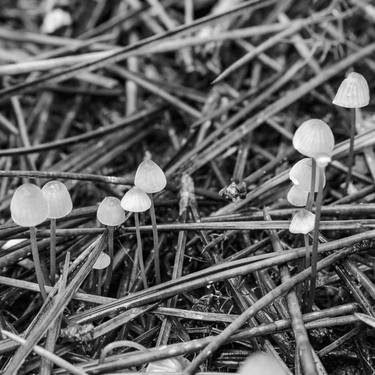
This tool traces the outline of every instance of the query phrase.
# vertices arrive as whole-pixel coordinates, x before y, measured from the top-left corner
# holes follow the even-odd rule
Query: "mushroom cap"
[[[369,87],[367,82],[363,75],[355,72],[352,72],[342,81],[333,100],[333,104],[343,107],[348,108],[361,108],[368,105],[370,100],[369,91]]]
[[[93,266],[93,269],[95,269],[99,270],[107,268],[110,264],[111,263],[111,259],[109,255],[102,251],[98,257],[96,261]]]
[[[274,356],[263,352],[258,352],[251,355],[241,364],[237,374],[242,375],[248,375],[252,374],[257,375],[286,375],[287,373],[282,367]]]
[[[163,360],[156,361],[149,363],[149,364],[146,369],[146,373],[154,373],[152,372],[161,373],[182,373],[186,367],[187,367],[190,362],[186,359],[183,357],[170,357],[172,358],[161,359]]]
[[[125,220],[125,213],[122,207],[121,208],[121,203],[119,199],[115,197],[110,196],[105,198],[100,204],[97,210],[97,218],[100,223],[104,225],[113,227],[121,225]]]
[[[135,186],[126,192],[121,201],[121,205],[124,210],[131,212],[143,212],[148,210],[151,206],[151,201],[149,197],[143,190],[136,186]]]
[[[65,184],[56,180],[47,182],[42,188],[42,192],[48,204],[48,217],[54,219],[58,219],[64,217],[69,214],[72,210],[73,206],[70,194]]]
[[[289,228],[289,231],[294,234],[299,234],[297,233],[306,234],[310,232],[314,229],[315,221],[315,214],[305,209],[300,209],[292,218]]]
[[[287,194],[287,199],[290,204],[295,206],[300,207],[306,206],[308,198],[309,192],[300,188],[298,185],[293,185],[290,189]]]
[[[312,167],[312,158],[305,158],[300,160],[290,169],[289,173],[289,177],[293,184],[297,186],[298,188],[307,192],[310,192],[311,185]],[[320,176],[318,168],[316,168],[315,179],[315,192],[317,192],[319,187],[319,180]],[[323,174],[323,186],[325,186],[326,180]]]
[[[317,119],[311,119],[302,123],[298,128],[294,134],[293,139],[293,144],[294,148],[302,154],[306,156],[315,158],[319,155],[325,154],[326,155],[331,156],[334,146],[334,137],[331,129],[326,123],[321,120]]]
[[[32,183],[25,183],[16,189],[12,197],[10,205],[11,217],[16,224],[23,227],[34,227],[40,224],[46,220],[48,216],[48,204],[40,188]]]
[[[150,194],[159,192],[164,189],[167,183],[165,174],[159,166],[154,162],[150,159],[146,159],[139,165],[136,172],[134,181],[134,185],[141,189],[145,192]]]

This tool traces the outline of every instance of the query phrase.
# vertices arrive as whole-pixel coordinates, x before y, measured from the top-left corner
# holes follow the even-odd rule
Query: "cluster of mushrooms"
[[[108,254],[102,252],[93,268],[99,270],[99,276],[103,276],[100,271],[108,267],[104,288],[107,289],[111,280],[112,272],[114,228],[124,223],[126,218],[125,211],[134,213],[137,241],[137,247],[135,259],[135,271],[139,267],[144,286],[147,287],[147,282],[143,259],[142,244],[139,226],[139,213],[149,210],[153,227],[155,270],[157,281],[160,282],[159,251],[155,212],[153,200],[153,195],[163,190],[167,183],[165,175],[161,168],[148,157],[138,166],[134,181],[134,187],[127,191],[121,200],[111,196],[105,198],[99,205],[97,211],[97,220],[108,228]],[[30,241],[37,280],[43,299],[47,298],[45,276],[42,269],[38,251],[36,235],[36,227],[48,219],[50,220],[50,280],[53,285],[56,278],[56,220],[64,217],[72,211],[73,206],[71,197],[67,188],[62,182],[53,180],[46,183],[41,189],[36,184],[26,183],[18,187],[13,194],[10,206],[11,216],[14,222],[20,226],[30,228]],[[99,277],[98,284],[99,294],[102,286],[102,278]]]
[[[314,298],[316,279],[316,267],[318,255],[319,230],[320,216],[323,197],[323,190],[326,181],[325,169],[331,160],[334,149],[334,136],[329,125],[319,119],[310,119],[301,124],[296,131],[293,138],[293,145],[296,150],[306,157],[295,164],[290,170],[289,177],[293,184],[287,195],[289,203],[298,207],[303,207],[296,212],[291,221],[289,229],[291,233],[303,234],[306,248],[305,268],[311,265],[312,271],[308,293],[307,310],[311,311]],[[351,122],[349,156],[348,172],[344,188],[350,193],[352,171],[354,159],[354,137],[359,109],[369,104],[369,87],[365,78],[360,73],[352,72],[341,82],[332,104],[351,109]],[[310,260],[310,241],[308,233],[313,232],[311,255]],[[317,192],[315,203],[315,215],[312,211],[315,196]]]

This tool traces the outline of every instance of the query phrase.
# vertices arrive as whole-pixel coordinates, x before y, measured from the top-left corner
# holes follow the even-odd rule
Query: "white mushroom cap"
[[[111,197],[105,197],[103,201],[100,204],[97,211],[97,218],[100,223],[107,226],[112,226],[112,227],[121,225],[125,220],[125,214],[124,210],[121,206],[121,202],[118,198],[110,196]]]
[[[12,197],[10,205],[11,216],[14,222],[20,226],[25,227],[34,227],[40,224],[46,220],[48,216],[48,204],[40,188],[34,184],[26,183],[16,189]]]
[[[165,187],[167,183],[165,174],[159,166],[154,162],[150,159],[145,159],[138,167],[135,175],[134,184],[145,192],[150,194],[155,193],[162,191]]]
[[[289,229],[290,233],[296,234],[300,233],[302,234],[306,234],[310,232],[314,229],[315,221],[315,214],[305,209],[300,209],[293,217],[290,224]]]
[[[121,201],[121,206],[125,211],[134,212],[143,212],[148,210],[151,206],[151,201],[149,197],[143,190],[136,186],[127,191]]]
[[[71,197],[67,188],[62,182],[54,180],[55,181],[50,181],[45,184],[42,189],[43,194],[48,204],[48,217],[51,218],[56,219],[64,217],[69,214],[72,210],[73,206],[72,202]]]

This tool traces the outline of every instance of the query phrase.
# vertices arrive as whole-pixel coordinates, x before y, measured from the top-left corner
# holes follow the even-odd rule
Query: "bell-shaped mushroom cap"
[[[290,232],[296,234],[300,233],[302,234],[306,234],[310,232],[314,229],[315,219],[315,214],[305,209],[300,209],[293,217],[290,224],[289,229]]]
[[[110,196],[105,198],[100,204],[97,211],[97,218],[100,223],[107,226],[112,226],[112,227],[121,225],[125,220],[125,213],[122,207],[121,208],[121,203],[119,199],[115,197]]]
[[[289,177],[293,184],[297,186],[300,189],[309,192],[311,187],[312,165],[312,158],[304,158],[299,161],[290,169],[289,173]],[[318,168],[316,168],[315,181],[315,192],[317,192],[319,187],[319,173]],[[323,175],[323,186],[325,186],[325,175]]]
[[[33,184],[25,183],[16,189],[12,197],[10,205],[11,216],[14,222],[20,226],[25,227],[34,227],[40,224],[46,220],[48,216],[48,204],[40,188]]]
[[[300,207],[306,206],[308,198],[309,192],[300,188],[298,185],[293,185],[290,189],[287,194],[287,199],[289,203],[295,206]]]
[[[66,216],[71,212],[73,207],[71,197],[66,187],[62,182],[55,180],[47,182],[42,188],[42,191],[44,196],[47,201],[48,205],[48,217],[54,219],[58,219]]]
[[[317,119],[310,119],[301,124],[298,128],[294,134],[293,139],[293,145],[295,149],[305,156],[314,158],[318,155],[324,154],[331,156],[334,146],[334,137],[331,129],[326,123],[321,120]]]
[[[105,252],[101,252],[93,266],[93,269],[95,269],[99,270],[107,268],[110,264],[111,260],[109,254],[108,256]]]
[[[146,373],[182,373],[187,366],[191,362],[189,361],[183,357],[170,357],[172,358],[168,358],[153,362],[149,363],[149,364],[146,369]]]
[[[343,80],[339,87],[335,97],[332,104],[347,108],[361,108],[368,105],[370,100],[369,93],[369,87],[367,82],[365,78],[360,73],[352,72]]]
[[[286,375],[287,373],[279,363],[275,357],[269,354],[262,352],[258,352],[251,355],[241,364],[239,369],[237,373],[240,375],[248,375],[252,374],[257,375]]]
[[[150,159],[146,159],[139,165],[136,172],[134,181],[134,185],[141,189],[145,192],[150,194],[159,192],[164,189],[167,183],[165,174],[159,166],[154,162]]]
[[[121,205],[124,210],[131,212],[143,212],[148,210],[151,206],[151,201],[149,197],[143,190],[136,186],[127,191],[121,201]]]

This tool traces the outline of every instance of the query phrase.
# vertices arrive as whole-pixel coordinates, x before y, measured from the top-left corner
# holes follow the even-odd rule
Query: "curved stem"
[[[30,237],[31,247],[34,264],[36,276],[39,287],[43,300],[47,299],[47,294],[45,288],[45,282],[43,274],[41,267],[38,250],[37,244],[36,233],[36,228],[34,227],[30,227]]]
[[[56,276],[56,219],[52,218],[50,220],[50,276],[52,284],[53,285],[55,284]]]
[[[349,157],[348,166],[348,172],[345,185],[345,190],[347,190],[352,178],[352,169],[354,162],[354,143],[355,131],[356,117],[356,113],[355,108],[351,108],[350,111],[351,118],[350,133]]]
[[[111,261],[110,265],[108,266],[105,283],[104,286],[104,293],[106,294],[108,291],[112,277],[113,271],[114,248],[114,228],[113,226],[109,226],[107,227],[108,231],[108,251]]]
[[[142,243],[140,231],[139,226],[140,226],[139,221],[139,213],[136,212],[135,214],[134,212],[136,230],[137,244],[137,250],[139,265],[144,286],[145,290],[148,287],[147,282],[145,270],[143,255]]]
[[[307,311],[311,311],[312,307],[315,297],[315,292],[317,272],[318,249],[319,239],[319,228],[321,213],[321,209],[323,197],[323,190],[324,168],[319,166],[318,167],[319,183],[318,188],[318,192],[315,209],[315,220],[313,236],[313,241],[311,259],[311,271],[310,288],[309,299],[307,309]]]
[[[160,266],[160,262],[159,257],[160,257],[159,248],[159,243],[157,227],[155,210],[153,197],[151,193],[150,196],[149,194],[151,201],[150,213],[152,226],[153,236],[153,248],[154,260],[155,272],[156,284],[160,284],[161,282]]]

